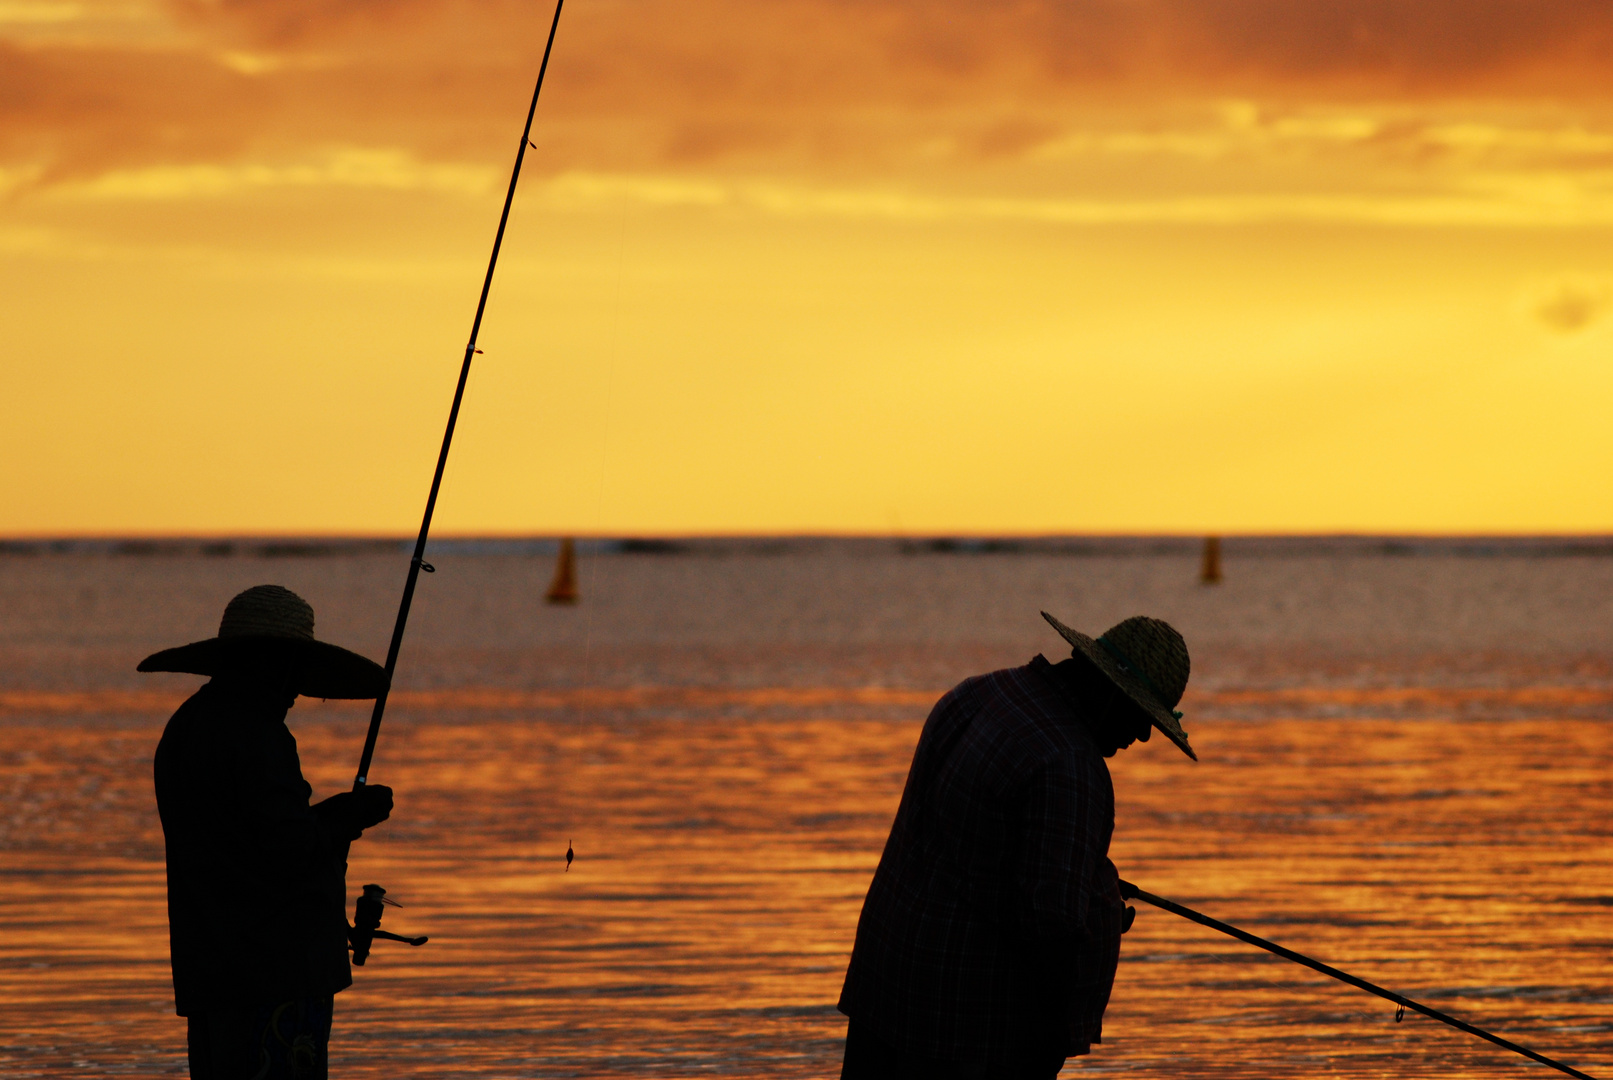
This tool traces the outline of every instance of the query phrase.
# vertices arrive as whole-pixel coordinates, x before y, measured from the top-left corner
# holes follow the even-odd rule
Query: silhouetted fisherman
[[[839,1007],[849,1018],[843,1080],[1039,1080],[1056,1076],[1068,1057],[1087,1054],[1098,1041],[1129,917],[1108,852],[1114,821],[1113,790],[1104,759],[1158,728],[1195,760],[1175,709],[1188,682],[1190,662],[1183,638],[1166,623],[1143,617],[1127,618],[1095,641],[1042,614],[1072,646],[1072,657],[1055,665],[1038,655],[1028,665],[967,679],[939,700],[923,728],[893,827],[864,904]]]
[[[279,586],[257,586],[234,597],[226,608],[217,637],[154,654],[138,670],[185,672],[213,676],[171,717],[155,753],[156,796],[166,839],[171,956],[177,1013],[189,1019],[189,1065],[194,1080],[243,1080],[247,1078],[325,1080],[333,995],[351,984],[344,892],[347,848],[365,829],[388,818],[393,803],[389,787],[372,785],[310,805],[311,789],[302,776],[296,744],[284,721],[298,694],[327,698],[375,698],[385,682],[384,668],[360,656],[313,638],[314,612],[299,596]]]

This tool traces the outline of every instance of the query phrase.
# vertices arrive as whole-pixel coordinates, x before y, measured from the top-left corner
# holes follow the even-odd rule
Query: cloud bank
[[[1613,165],[1613,129],[1604,59],[1613,49],[1613,4],[1546,0],[1100,0],[980,4],[948,0],[603,0],[570,9],[563,21],[532,167],[552,173],[727,168],[802,174],[822,169],[881,170],[1154,154],[1209,161],[1253,154],[1316,158],[1340,151],[1412,171],[1451,160],[1588,168]],[[57,3],[0,4],[0,166],[46,187],[144,167],[255,162],[277,169],[313,168],[337,153],[387,153],[478,167],[508,158],[512,118],[524,105],[546,34],[548,11],[504,0],[473,4],[428,0],[134,0]]]

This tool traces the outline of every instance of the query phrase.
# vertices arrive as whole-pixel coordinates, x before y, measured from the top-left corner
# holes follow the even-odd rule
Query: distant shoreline
[[[1201,551],[1202,535],[1076,535],[939,535],[871,536],[775,535],[578,537],[578,554],[635,557],[887,556],[1194,557]],[[1296,557],[1593,558],[1613,557],[1613,535],[1471,536],[1341,534],[1337,535],[1225,535],[1220,539],[1223,559]],[[412,549],[413,537],[283,536],[60,537],[0,539],[0,558],[69,557],[159,558],[325,558],[406,554]],[[552,558],[558,550],[557,536],[501,537],[450,536],[431,540],[429,551],[436,556],[487,556]]]

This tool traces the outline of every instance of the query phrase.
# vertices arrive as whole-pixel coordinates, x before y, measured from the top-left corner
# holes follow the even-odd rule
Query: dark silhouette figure
[[[313,638],[313,609],[298,596],[278,586],[259,586],[237,595],[227,606],[217,637],[156,654],[141,663],[140,671],[180,671],[213,676],[171,717],[155,753],[155,792],[166,840],[171,956],[177,1013],[188,1018],[190,1074],[197,1080],[325,1080],[333,995],[351,984],[345,899],[347,845],[390,814],[393,793],[382,785],[369,786],[310,805],[311,789],[301,774],[296,742],[283,721],[299,693],[323,697],[372,698],[385,683],[384,669],[364,658]]]
[[[1117,871],[1107,856],[1114,821],[1113,790],[1104,760],[1157,728],[1194,757],[1174,711],[1189,678],[1189,657],[1181,635],[1162,621],[1140,617],[1125,620],[1095,640],[1043,615],[1072,645],[1072,657],[1054,666],[1038,655],[1028,665],[968,679],[939,700],[922,730],[898,812],[862,911],[839,1009],[850,1017],[842,1080],[1039,1080],[1056,1076],[1068,1057],[1086,1054],[1097,1041],[1131,913],[1120,896]]]

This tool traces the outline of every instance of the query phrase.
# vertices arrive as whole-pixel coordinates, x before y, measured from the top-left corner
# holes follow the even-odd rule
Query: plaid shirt
[[[864,905],[839,1007],[898,1050],[947,1060],[989,1072],[1030,1061],[1084,1054],[1097,1042],[1118,959],[1122,903],[1107,852],[1113,828],[1113,790],[1107,767],[1050,664],[1039,655],[1028,665],[968,679],[939,700],[922,730],[897,815]]]

